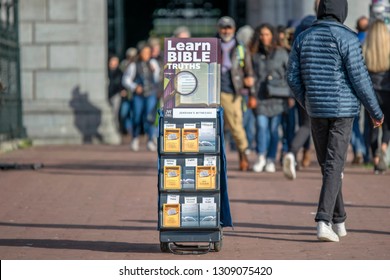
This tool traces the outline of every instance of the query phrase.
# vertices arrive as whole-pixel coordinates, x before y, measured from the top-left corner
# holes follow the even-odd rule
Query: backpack
[[[244,68],[245,64],[245,47],[240,43],[239,43],[236,49],[236,55],[237,59],[239,62],[240,67],[243,68]]]

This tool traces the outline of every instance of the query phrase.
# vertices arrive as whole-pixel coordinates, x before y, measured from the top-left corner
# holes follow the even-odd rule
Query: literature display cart
[[[163,252],[171,252],[177,254],[195,254],[206,253],[212,250],[217,252],[221,250],[223,237],[222,228],[228,226],[232,226],[227,189],[226,161],[223,138],[223,110],[219,106],[219,94],[220,61],[219,40],[214,38],[200,38],[186,39],[166,38],[165,43],[164,93],[164,108],[160,112],[158,142],[158,227],[160,235],[160,247]]]

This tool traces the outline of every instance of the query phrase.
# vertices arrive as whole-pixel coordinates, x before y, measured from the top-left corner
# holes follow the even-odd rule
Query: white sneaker
[[[267,162],[265,167],[265,171],[269,173],[273,173],[276,172],[276,168],[274,162],[270,161],[268,162]]]
[[[139,140],[138,138],[134,138],[131,143],[131,150],[136,152],[139,151]]]
[[[283,170],[284,174],[287,178],[292,180],[296,179],[295,159],[294,155],[292,153],[288,153],[284,156],[283,161]]]
[[[147,144],[147,149],[150,151],[155,152],[156,150],[156,146],[153,141],[148,141]]]
[[[266,164],[266,160],[264,155],[259,155],[257,160],[253,167],[254,172],[262,172]]]
[[[336,234],[340,237],[343,237],[347,235],[346,227],[345,226],[345,222],[341,223],[339,223],[333,224],[333,229]]]
[[[337,234],[333,231],[332,226],[330,223],[326,223],[325,221],[319,221],[317,224],[317,238],[321,241],[335,242],[339,242],[339,238]]]

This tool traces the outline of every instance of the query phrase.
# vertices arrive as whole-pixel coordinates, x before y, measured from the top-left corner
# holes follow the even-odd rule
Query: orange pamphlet
[[[198,128],[183,128],[182,131],[182,152],[199,152],[199,132]]]
[[[181,166],[164,166],[164,185],[163,183],[164,189],[181,189]]]
[[[180,204],[163,204],[163,227],[180,227]]]
[[[181,151],[180,144],[180,128],[169,128],[164,129],[164,151],[167,152],[179,152]]]
[[[215,189],[216,186],[215,181],[216,173],[215,175],[216,170],[215,166],[197,166],[196,169],[196,189]]]

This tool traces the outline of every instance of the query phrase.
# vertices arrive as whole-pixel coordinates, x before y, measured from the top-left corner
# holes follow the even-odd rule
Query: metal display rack
[[[204,254],[212,251],[219,252],[222,248],[224,226],[231,226],[231,219],[226,187],[226,163],[223,139],[222,109],[212,109],[208,108],[204,110],[216,110],[215,119],[206,118],[186,119],[164,118],[162,111],[159,118],[158,155],[158,226],[161,251],[177,254]],[[204,122],[213,123],[215,131],[215,149],[205,148],[200,143],[198,152],[173,151],[166,151],[164,144],[164,130],[168,127],[183,128],[189,123],[198,127]],[[211,164],[215,181],[205,189],[199,188],[197,180],[201,181],[198,169],[204,166],[210,166],[209,158],[213,159]],[[180,172],[180,187],[175,186],[167,188],[169,174],[167,164],[173,165],[173,176]],[[167,225],[163,219],[168,219],[167,211],[171,211],[177,216],[174,224]],[[172,198],[176,200],[176,210],[166,210],[170,205]],[[184,215],[184,207],[193,209],[193,215]],[[215,210],[214,214],[206,215],[208,206]],[[186,167],[189,162],[195,163],[196,167]],[[187,178],[185,174],[188,170],[188,174],[193,174],[193,178]],[[192,200],[192,206],[186,205],[188,199]],[[205,204],[209,201],[216,205]],[[221,207],[224,211],[221,216]],[[199,143],[203,142],[199,138]],[[180,171],[175,172],[175,168]]]

